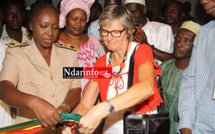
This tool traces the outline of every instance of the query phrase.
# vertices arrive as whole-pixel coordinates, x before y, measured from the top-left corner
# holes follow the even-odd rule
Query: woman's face
[[[29,26],[33,33],[33,37],[36,44],[38,48],[49,48],[51,47],[53,43],[56,39],[58,35],[59,29],[59,21],[57,12],[54,9],[50,8],[41,8],[37,10],[37,13],[35,13],[31,21]]]
[[[66,26],[65,30],[72,35],[78,36],[76,35],[82,35],[86,27],[87,21],[87,15],[84,10],[80,9],[76,8],[78,9],[74,9],[70,11],[67,15],[66,20]]]
[[[126,47],[127,47],[128,41],[128,36],[129,36],[126,31],[125,27],[123,26],[119,20],[115,20],[115,21],[105,24],[107,25],[102,26],[102,30],[104,30],[109,32],[113,31],[121,32],[121,33],[120,37],[114,37],[110,32],[107,36],[103,36],[101,35],[101,31],[100,29],[100,34],[104,42],[108,49],[114,52],[119,51],[123,48]]]

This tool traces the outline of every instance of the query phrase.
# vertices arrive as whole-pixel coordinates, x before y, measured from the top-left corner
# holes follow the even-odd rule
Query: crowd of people
[[[170,134],[197,134],[201,133],[210,134],[215,132],[214,126],[215,122],[214,113],[215,109],[214,70],[213,45],[215,32],[213,20],[202,26],[189,14],[190,10],[189,2],[171,1],[167,4],[163,13],[162,23],[149,18],[145,0],[105,0],[103,7],[98,0],[60,0],[56,9],[51,0],[38,0],[30,7],[30,12],[25,11],[24,0],[6,0],[0,8],[0,113],[1,120],[0,127],[6,126],[30,120],[37,118],[44,128],[38,134],[55,134],[59,133],[72,134],[70,126],[57,127],[58,124],[62,124],[61,113],[76,113],[82,116],[78,125],[80,133],[124,134],[123,119],[126,111],[137,114],[158,114],[158,108],[163,102],[170,119]],[[63,79],[63,67],[112,67],[112,77],[103,79]],[[199,0],[207,13],[215,17],[215,0]],[[134,51],[134,62],[133,86],[128,87],[128,76],[130,59]],[[160,74],[164,99],[161,98],[158,88],[156,78]]]

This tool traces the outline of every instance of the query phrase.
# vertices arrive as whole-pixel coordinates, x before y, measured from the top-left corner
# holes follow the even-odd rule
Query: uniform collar
[[[31,44],[28,46],[30,46],[28,52],[29,50],[29,55],[30,59],[32,62],[34,64],[39,67],[44,69],[50,72],[51,74],[54,70],[55,71],[61,67],[63,62],[62,55],[59,51],[59,47],[58,49],[53,43],[52,47],[51,60],[50,66],[49,67],[45,60],[36,46],[36,45],[33,38],[32,37]]]

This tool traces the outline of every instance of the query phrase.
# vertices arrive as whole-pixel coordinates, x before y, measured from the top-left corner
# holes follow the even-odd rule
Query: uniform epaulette
[[[72,45],[59,43],[54,43],[57,47],[69,49],[75,51],[77,51],[77,47]]]
[[[30,45],[30,43],[6,43],[7,46],[11,48],[15,47],[19,47],[17,46],[21,47]]]

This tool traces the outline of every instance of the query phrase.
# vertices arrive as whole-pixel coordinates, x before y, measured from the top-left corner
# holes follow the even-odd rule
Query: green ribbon
[[[39,121],[36,119],[35,119],[25,122],[20,123],[8,126],[1,128],[0,129],[0,133],[13,132],[13,130],[15,131],[19,130],[26,129],[29,127],[38,126],[36,125],[41,125]],[[63,121],[67,122],[71,122],[74,121],[78,123],[80,119],[82,116],[78,114],[68,113],[63,113],[59,115],[61,116],[59,117],[61,117]]]

